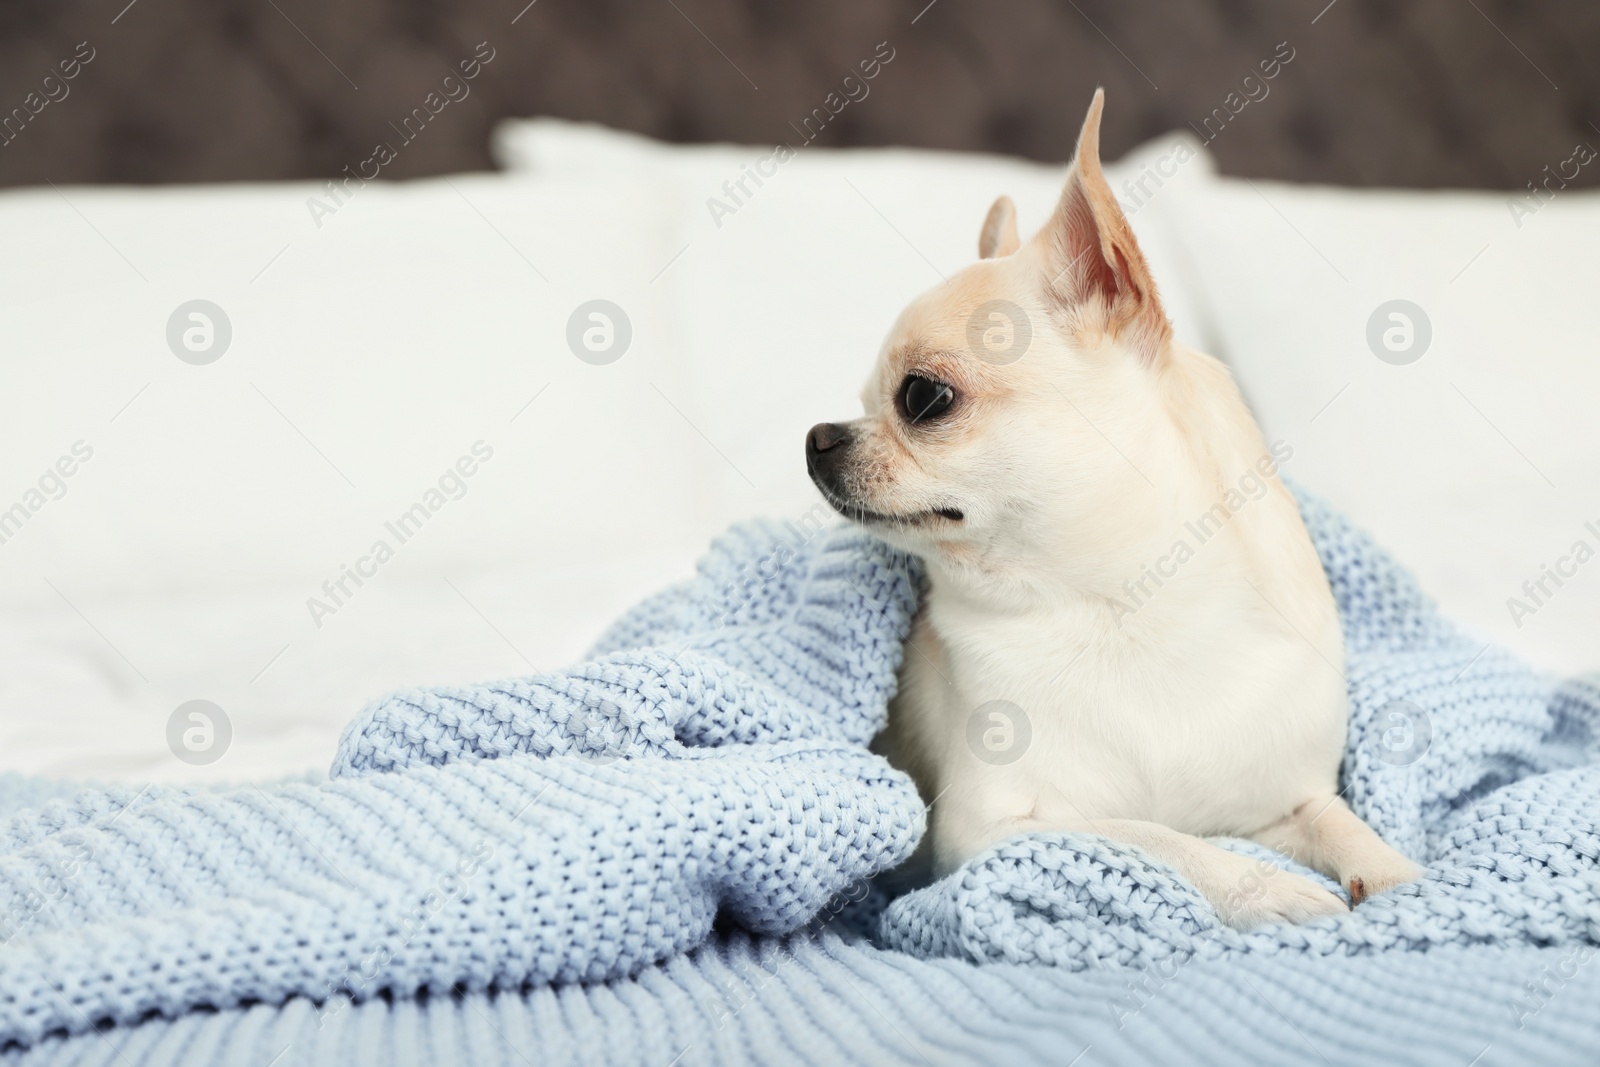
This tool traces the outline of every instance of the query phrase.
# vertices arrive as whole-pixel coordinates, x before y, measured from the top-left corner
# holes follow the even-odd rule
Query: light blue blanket
[[[514,990],[525,1007],[546,983],[643,981],[710,936],[717,918],[766,938],[817,927],[861,958],[955,957],[947,968],[918,972],[912,983],[977,982],[971,963],[1056,964],[1049,974],[1088,968],[1105,995],[1097,1010],[1121,1030],[1156,990],[1258,956],[1296,975],[1347,973],[1323,958],[1472,950],[1463,1004],[1506,979],[1507,952],[1563,952],[1559,983],[1597,988],[1583,967],[1600,936],[1599,687],[1582,681],[1557,686],[1443,623],[1403,570],[1338,517],[1309,499],[1302,504],[1346,623],[1353,716],[1345,795],[1393,844],[1430,866],[1429,880],[1370,901],[1345,917],[1242,934],[1222,927],[1194,891],[1136,851],[1090,836],[1035,835],[1004,844],[944,881],[885,904],[871,879],[908,856],[925,822],[911,782],[865,750],[882,721],[920,582],[914,562],[847,528],[814,535],[761,522],[738,528],[716,544],[693,581],[651,599],[617,623],[586,664],[556,675],[460,689],[405,691],[377,703],[350,725],[328,783],[209,792],[114,788],[36,803],[59,786],[10,781],[16,813],[0,838],[0,1043],[52,1055],[108,1022],[131,1034],[210,1008],[235,1021],[297,1005],[299,1045],[373,1015],[368,1001],[426,993],[484,1005],[485,990]],[[791,1008],[824,1015],[808,990],[756,989],[741,1027]],[[1506,1000],[1505,1024],[1563,1018],[1547,991]],[[601,1060],[668,1063],[671,1023],[663,1017],[661,1049],[620,1048]],[[849,932],[875,925],[888,952],[871,949]],[[817,950],[757,938],[783,955]]]
[[[1465,635],[1443,619],[1409,574],[1340,516],[1304,496],[1301,507],[1335,595],[1346,639],[1351,722],[1342,780],[1347,800],[1388,842],[1431,869],[1426,880],[1368,900],[1345,918],[1241,932],[1222,925],[1196,891],[1135,849],[1100,838],[1033,833],[1003,844],[939,884],[895,901],[881,924],[885,942],[906,952],[1084,968],[1118,964],[1167,972],[1194,957],[1210,958],[1248,952],[1348,955],[1455,945],[1600,945],[1600,678],[1590,676],[1555,686],[1502,650]],[[1280,868],[1294,870],[1342,893],[1339,885],[1254,843],[1218,842],[1261,859],[1262,878]]]

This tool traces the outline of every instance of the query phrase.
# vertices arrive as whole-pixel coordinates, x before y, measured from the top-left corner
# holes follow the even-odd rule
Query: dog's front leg
[[[1364,898],[1422,878],[1427,871],[1391,847],[1337,796],[1322,796],[1307,800],[1282,820],[1250,836],[1254,840],[1332,877],[1348,889],[1353,903],[1360,903]]]
[[[1204,895],[1224,922],[1240,930],[1274,922],[1300,922],[1323,916],[1348,913],[1348,906],[1338,897],[1305,878],[1225,850],[1205,840],[1153,822],[1123,819],[1057,821],[1029,814],[985,822],[953,812],[945,818],[934,817],[933,844],[935,867],[941,875],[1004,839],[1026,832],[1070,832],[1096,835],[1139,848],[1154,859],[1169,866]]]

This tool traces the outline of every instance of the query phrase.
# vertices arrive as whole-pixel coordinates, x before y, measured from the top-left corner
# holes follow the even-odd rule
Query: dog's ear
[[[1007,256],[1015,252],[1020,246],[1014,202],[1007,196],[1002,195],[994,202],[985,219],[979,237],[979,256],[984,259]]]
[[[1172,335],[1148,267],[1127,220],[1103,174],[1099,153],[1099,134],[1104,97],[1104,89],[1097,89],[1084,123],[1066,184],[1052,218],[1036,239],[1046,242],[1046,296],[1062,306],[1079,307],[1098,299],[1107,311],[1107,329],[1150,359],[1158,357]]]

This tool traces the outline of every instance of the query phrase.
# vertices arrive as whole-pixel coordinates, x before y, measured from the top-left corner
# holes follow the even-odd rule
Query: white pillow
[[[1288,472],[1350,512],[1415,567],[1447,612],[1553,669],[1591,669],[1600,649],[1600,560],[1558,588],[1543,568],[1567,564],[1578,539],[1600,553],[1600,476],[1590,470],[1600,427],[1588,409],[1595,400],[1593,260],[1585,251],[1600,231],[1600,193],[1565,192],[1530,215],[1531,198],[1494,193],[1359,191],[1218,178],[1210,155],[1187,135],[1156,139],[1106,170],[1148,254],[1180,340],[1230,360],[1268,433],[1298,448]],[[677,272],[684,315],[696,323],[699,417],[729,441],[786,493],[768,498],[772,507],[799,508],[810,496],[792,446],[766,430],[748,404],[773,364],[806,367],[784,387],[803,399],[786,423],[795,442],[815,410],[848,415],[883,330],[907,296],[938,278],[917,252],[946,272],[969,260],[977,220],[998,191],[1014,195],[1026,229],[1041,222],[1058,192],[1064,170],[995,157],[895,149],[839,151],[806,147],[731,215],[690,214]],[[495,139],[499,159],[512,168],[543,175],[645,173],[680,187],[680,199],[729,200],[722,188],[771,150],[721,145],[673,146],[584,124],[544,119],[503,124]],[[1412,366],[1384,364],[1367,347],[1367,324],[1378,304],[1406,298],[1428,310],[1434,332],[1429,352]],[[805,292],[832,251],[831,273],[849,279],[822,314],[794,315],[792,331],[767,341],[760,361],[739,357],[737,339],[755,334],[784,309],[773,294]],[[774,259],[774,246],[803,252]]]
[[[0,597],[0,769],[147,779],[256,776],[326,766],[340,727],[368,699],[403,683],[459,681],[552,668],[577,657],[608,620],[650,588],[688,573],[707,536],[703,443],[655,390],[680,399],[692,389],[667,349],[681,337],[667,289],[649,283],[672,254],[673,208],[646,182],[623,176],[530,182],[485,175],[362,188],[339,207],[315,184],[19,191],[0,195],[0,284],[7,295],[4,415],[0,427]],[[233,721],[232,751],[211,767],[185,766],[167,750],[166,720],[183,701],[216,701]],[[584,364],[567,348],[567,321],[579,303],[601,296],[626,306],[633,327],[632,347],[613,365]],[[219,304],[232,324],[229,348],[209,366],[182,362],[168,346],[168,316],[196,297]],[[429,517],[403,540],[389,526],[421,502]],[[362,561],[382,539],[394,558]],[[346,566],[377,572],[357,587]],[[312,219],[311,197],[338,210]]]
[[[797,514],[818,503],[802,461],[804,432],[816,422],[848,418],[860,413],[859,393],[890,324],[910,298],[976,258],[977,231],[997,195],[1013,196],[1024,234],[1043,224],[1059,196],[1067,168],[1001,157],[894,148],[837,150],[803,145],[790,156],[769,146],[667,145],[642,137],[559,120],[539,119],[504,123],[495,137],[497,159],[533,179],[626,173],[647,178],[677,205],[679,257],[664,275],[686,330],[677,357],[692,386],[680,404],[727,461],[709,470],[727,518],[754,512]],[[1179,336],[1199,345],[1207,341],[1157,203],[1178,187],[1207,180],[1212,166],[1188,134],[1159,138],[1105,169],[1124,199]],[[1144,176],[1143,191],[1122,188]]]
[[[1285,471],[1351,514],[1415,570],[1448,613],[1547,667],[1573,672],[1600,666],[1600,562],[1564,562],[1579,540],[1600,551],[1600,417],[1600,362],[1595,356],[1600,321],[1594,248],[1600,240],[1600,193],[1564,191],[1530,217],[1523,198],[1501,193],[1359,191],[1220,179],[1179,188],[1164,206],[1190,262],[1198,296],[1213,311],[1221,345],[1271,438],[1282,437],[1296,450]],[[1405,345],[1408,324],[1377,309],[1399,299],[1422,308],[1432,334],[1426,351],[1390,352],[1384,344]],[[1561,587],[1543,575],[1545,565],[1574,573]],[[1403,310],[1416,344],[1422,321]]]
[[[994,195],[1012,193],[1028,226],[1041,223],[1058,194],[1063,169],[1005,160],[915,152],[806,150],[728,216],[714,220],[705,202],[770,149],[666,146],[615,132],[536,122],[539,172],[363,187],[338,199],[315,184],[22,191],[0,195],[8,251],[0,270],[8,301],[8,409],[0,427],[0,511],[21,501],[28,515],[0,546],[0,768],[164,781],[259,776],[325,766],[342,723],[368,698],[401,684],[465,681],[556,666],[574,659],[610,618],[649,590],[687,573],[708,539],[729,522],[758,512],[797,515],[820,505],[803,469],[801,440],[812,422],[850,416],[884,330],[909,296],[973,258],[977,228]],[[167,721],[181,702],[215,700],[232,719],[231,750],[216,764],[189,766],[168,751]],[[632,321],[632,347],[614,365],[587,365],[567,348],[569,317],[591,299],[613,300]],[[194,298],[221,305],[232,326],[229,350],[209,366],[184,363],[168,348],[169,316]],[[387,529],[481,440],[496,451],[404,546]],[[1182,331],[1195,321],[1166,270],[1153,212],[1136,216]],[[360,588],[343,576],[382,538],[396,553]],[[1198,181],[1205,167],[1191,160],[1182,178]],[[45,477],[66,456],[71,477]],[[322,586],[345,579],[338,601]]]

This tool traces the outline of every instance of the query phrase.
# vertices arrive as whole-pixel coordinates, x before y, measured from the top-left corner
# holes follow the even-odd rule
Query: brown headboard
[[[504,116],[552,115],[596,121],[670,140],[777,143],[813,113],[821,145],[895,144],[997,151],[1056,161],[1067,159],[1093,87],[1108,88],[1104,146],[1108,159],[1160,132],[1190,126],[1208,137],[1226,173],[1354,185],[1519,189],[1563,169],[1575,186],[1600,184],[1600,167],[1569,163],[1579,142],[1600,148],[1600,5],[1590,0],[1190,0],[1139,3],[1110,0],[947,0],[871,3],[860,0],[535,0],[175,0],[9,0],[0,11],[0,185],[330,177],[367,158],[421,107],[416,134],[381,172],[393,179],[491,167],[487,133]],[[883,41],[894,55],[869,81],[860,72]],[[1262,67],[1285,48],[1293,55],[1268,79]],[[493,57],[463,78],[482,41]]]

